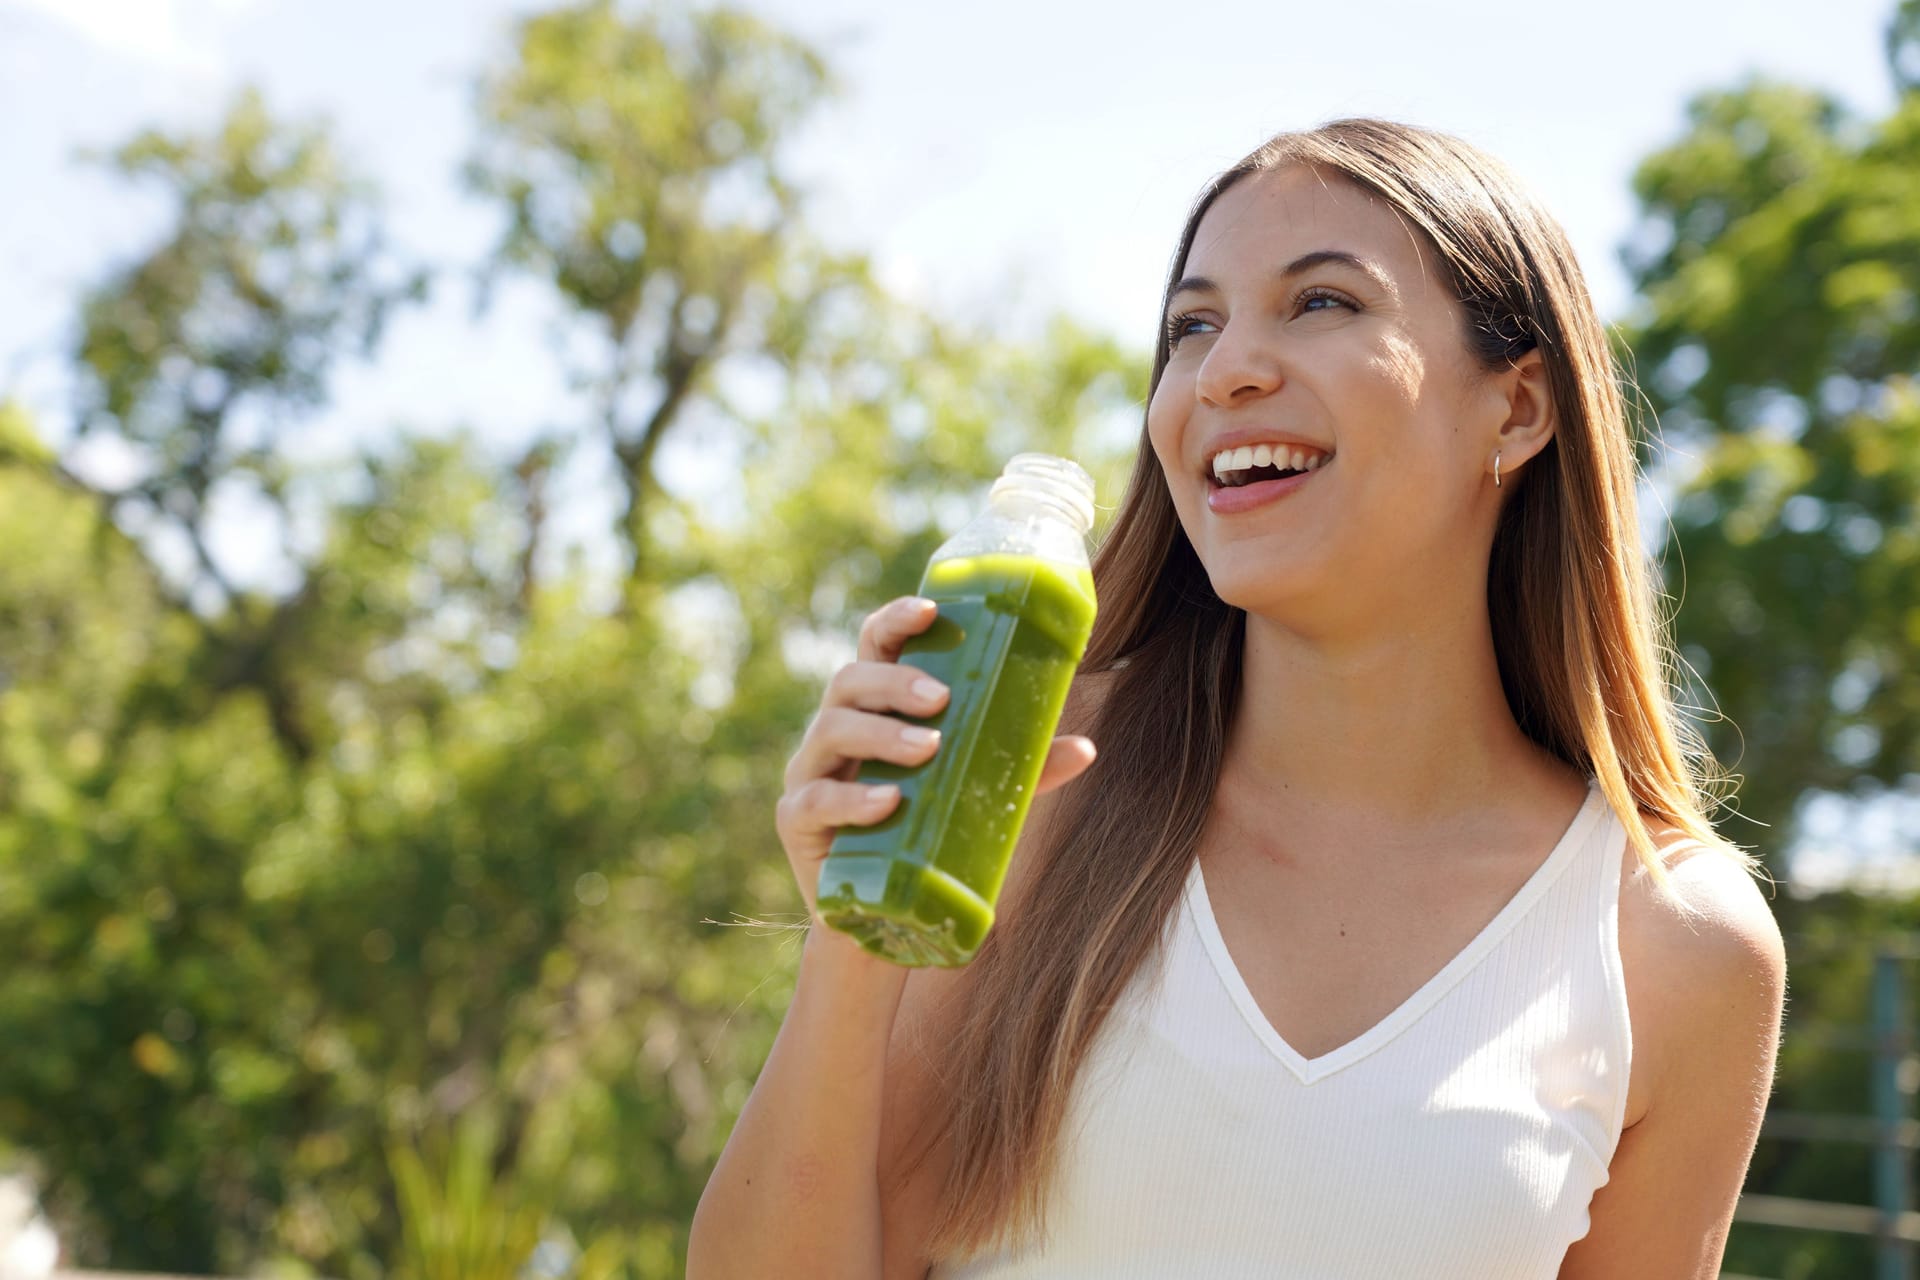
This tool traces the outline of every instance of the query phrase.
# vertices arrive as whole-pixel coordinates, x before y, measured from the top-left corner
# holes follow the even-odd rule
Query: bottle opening
[[[1027,452],[1013,455],[990,490],[990,499],[1019,496],[1040,500],[1063,510],[1083,534],[1091,530],[1094,518],[1094,483],[1090,474],[1070,459],[1045,453]]]

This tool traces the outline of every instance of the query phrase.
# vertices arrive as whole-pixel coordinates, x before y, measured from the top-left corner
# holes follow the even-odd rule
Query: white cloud
[[[216,75],[222,68],[220,29],[263,0],[0,0],[0,11],[8,8],[32,10],[66,24],[86,39],[106,49],[138,61],[197,75]]]

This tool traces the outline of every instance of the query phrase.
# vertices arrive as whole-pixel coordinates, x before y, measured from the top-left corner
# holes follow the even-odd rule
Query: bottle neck
[[[997,485],[985,509],[954,533],[934,552],[934,560],[1003,553],[1030,556],[1082,567],[1089,566],[1086,532],[1088,525],[1085,509],[1066,496],[1039,488],[1005,484]]]
[[[997,485],[990,498],[990,511],[1004,519],[1023,520],[1039,517],[1058,520],[1067,525],[1075,535],[1084,537],[1091,528],[1084,509],[1071,496],[1051,491],[1045,486],[1018,484],[1014,485]]]
[[[1091,530],[1094,518],[1094,487],[1092,479],[1080,466],[1068,459],[1044,453],[1026,452],[1012,457],[990,489],[989,500],[995,506],[1004,500],[1020,502],[1026,510],[1045,510],[1066,520],[1077,535],[1084,537]]]

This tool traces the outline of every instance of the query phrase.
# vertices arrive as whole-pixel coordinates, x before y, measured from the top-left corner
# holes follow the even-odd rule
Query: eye
[[[1293,301],[1297,313],[1315,313],[1329,310],[1330,306],[1314,305],[1321,302],[1358,312],[1359,306],[1346,296],[1331,289],[1315,286],[1301,291]],[[1189,334],[1188,325],[1211,323],[1192,313],[1178,313],[1168,319],[1164,329],[1165,345],[1169,351]]]
[[[1302,291],[1296,301],[1296,305],[1300,311],[1324,311],[1326,307],[1313,307],[1308,304],[1318,301],[1324,301],[1353,310],[1358,310],[1358,306],[1344,295],[1323,287],[1313,287]]]
[[[1195,323],[1208,323],[1191,313],[1180,313],[1168,318],[1164,330],[1165,344],[1170,349],[1178,344],[1183,337],[1188,336],[1187,325]]]

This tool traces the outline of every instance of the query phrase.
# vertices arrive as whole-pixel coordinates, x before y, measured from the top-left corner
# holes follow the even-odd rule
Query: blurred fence
[[[1787,936],[1789,954],[1872,947],[1870,1022],[1866,1027],[1821,1023],[1793,1024],[1785,1034],[1827,1050],[1870,1053],[1872,1114],[1863,1116],[1770,1110],[1763,1123],[1762,1137],[1872,1147],[1874,1204],[1869,1206],[1754,1194],[1743,1195],[1736,1210],[1735,1221],[1789,1229],[1871,1237],[1875,1242],[1873,1280],[1914,1280],[1915,1245],[1920,1243],[1920,1212],[1914,1211],[1911,1169],[1913,1152],[1920,1147],[1920,1122],[1913,1117],[1913,1099],[1920,1082],[1920,1055],[1915,1052],[1906,964],[1920,958],[1920,934],[1888,934],[1869,939]],[[1761,1280],[1724,1272],[1720,1280]]]

